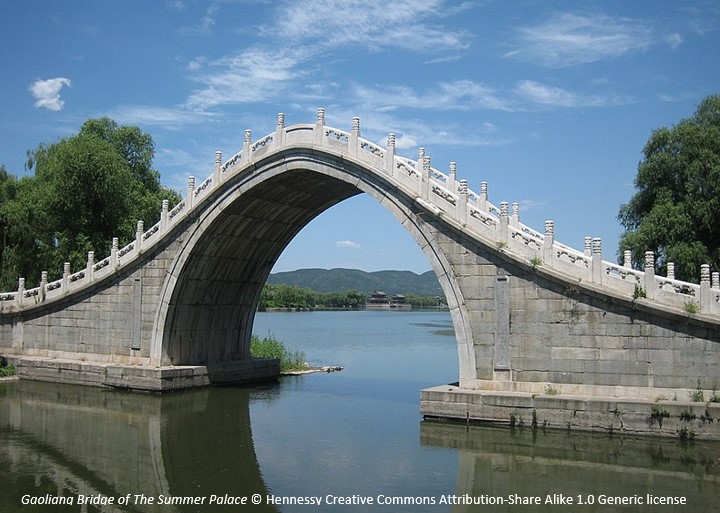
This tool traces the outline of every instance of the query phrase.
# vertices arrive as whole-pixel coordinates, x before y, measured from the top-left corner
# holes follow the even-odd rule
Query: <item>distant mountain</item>
[[[342,292],[354,290],[368,294],[380,289],[388,294],[412,294],[428,296],[444,296],[436,276],[432,270],[419,275],[410,271],[396,271],[392,270],[369,272],[352,269],[337,269],[305,269],[271,274],[267,281],[268,284],[278,284],[293,285],[303,288],[308,288],[318,292]]]

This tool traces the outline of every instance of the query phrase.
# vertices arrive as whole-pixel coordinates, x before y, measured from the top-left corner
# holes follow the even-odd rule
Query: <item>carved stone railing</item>
[[[135,240],[120,249],[115,237],[110,255],[96,263],[94,252],[89,252],[86,268],[71,274],[69,264],[65,265],[61,279],[49,283],[43,271],[39,287],[25,290],[25,280],[20,277],[17,291],[0,293],[0,311],[22,310],[67,296],[111,275],[137,259],[166,236],[173,228],[213,195],[229,178],[252,168],[251,164],[284,149],[298,147],[311,147],[353,159],[415,201],[419,206],[492,248],[530,266],[551,269],[562,276],[568,285],[589,283],[635,299],[679,309],[691,314],[702,314],[720,318],[720,275],[704,265],[699,285],[675,280],[673,264],[668,264],[668,277],[654,276],[654,254],[646,254],[645,272],[633,269],[627,251],[622,265],[602,260],[602,240],[587,237],[583,252],[554,240],[554,221],[546,221],[543,233],[520,222],[519,203],[501,202],[499,208],[488,200],[488,182],[480,182],[480,193],[472,192],[466,180],[457,178],[457,165],[451,161],[448,174],[431,167],[430,158],[421,147],[416,160],[396,155],[396,139],[394,134],[388,134],[385,148],[360,137],[360,119],[353,118],[351,132],[325,126],[325,110],[319,108],[316,123],[285,127],[283,114],[279,114],[275,131],[253,142],[251,130],[245,130],[242,150],[223,163],[221,151],[215,153],[213,173],[197,185],[193,176],[189,177],[185,197],[170,209],[167,200],[163,202],[160,221],[145,232],[142,221],[138,222]]]

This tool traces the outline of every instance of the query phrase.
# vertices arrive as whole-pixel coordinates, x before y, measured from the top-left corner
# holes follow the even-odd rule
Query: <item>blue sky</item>
[[[361,118],[363,137],[384,145],[387,132],[396,132],[400,155],[416,158],[418,146],[425,146],[434,167],[446,173],[450,161],[457,161],[458,173],[475,190],[486,179],[492,203],[519,201],[522,222],[542,231],[545,219],[554,219],[557,239],[581,250],[584,236],[602,237],[605,259],[615,260],[621,227],[616,220],[618,208],[633,195],[633,181],[643,147],[653,130],[690,117],[703,97],[720,92],[720,5],[715,1],[541,1],[345,0],[341,1],[181,0],[7,1],[0,6],[0,131],[0,162],[13,174],[22,175],[25,150],[74,134],[86,118],[108,116],[122,124],[138,125],[153,136],[156,144],[155,166],[166,185],[183,191],[189,174],[201,179],[211,173],[215,149],[230,157],[242,147],[244,129],[251,128],[255,139],[274,130],[277,112],[285,112],[287,125],[314,122],[318,106],[326,109],[327,124],[349,131],[353,115]],[[277,271],[309,267],[428,270],[430,265],[405,230],[369,197],[360,196],[328,210],[300,233],[275,266]]]

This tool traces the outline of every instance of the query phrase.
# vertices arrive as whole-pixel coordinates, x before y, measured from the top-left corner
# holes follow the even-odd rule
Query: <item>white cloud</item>
[[[435,89],[420,95],[409,86],[387,86],[383,88],[374,88],[358,85],[353,86],[353,98],[369,109],[383,111],[388,111],[400,108],[411,108],[441,110],[469,110],[473,109],[504,110],[508,109],[506,102],[491,88],[477,82],[466,80],[460,80],[436,84]]]
[[[67,78],[58,77],[46,80],[38,80],[31,85],[29,89],[36,101],[34,105],[38,108],[43,107],[55,111],[63,110],[64,102],[60,97],[60,92],[63,86],[71,87],[71,81]]]
[[[192,93],[185,104],[191,109],[206,109],[219,105],[266,101],[282,92],[296,79],[303,75],[300,65],[312,55],[312,51],[304,48],[293,48],[270,50],[255,47],[246,49],[237,54],[211,62],[205,67],[205,71],[196,75],[195,80],[205,86]]]
[[[261,29],[261,35],[272,41],[273,45],[257,45],[213,61],[198,57],[188,62],[188,68],[193,74],[193,80],[202,86],[191,93],[186,102],[186,108],[193,110],[204,110],[223,105],[264,102],[280,98],[286,103],[293,98],[318,97],[314,84],[305,84],[302,79],[324,68],[309,69],[306,64],[321,61],[341,47],[363,46],[375,49],[393,47],[429,52],[435,56],[438,52],[466,48],[466,44],[459,39],[466,35],[458,31],[449,31],[438,25],[436,20],[444,16],[468,8],[465,3],[456,8],[446,0],[398,0],[389,4],[383,0],[358,0],[336,1],[306,0],[302,2],[288,1],[279,4],[272,22]],[[491,109],[497,100],[479,84],[457,82],[445,84],[431,97],[417,100],[434,102],[441,109],[452,101],[487,104]],[[216,15],[216,10],[208,9],[209,15]],[[443,55],[447,60],[453,56]]]
[[[520,29],[520,48],[507,53],[506,57],[520,58],[554,68],[566,67],[619,57],[626,53],[647,48],[651,41],[651,31],[642,21],[598,15],[594,16],[584,16],[568,13],[561,13],[545,23]]]
[[[668,35],[666,39],[667,43],[669,44],[671,48],[675,49],[676,48],[682,44],[683,40],[682,36],[680,34],[676,33],[671,33],[673,34]]]
[[[463,40],[467,35],[461,31],[448,30],[434,21],[459,9],[446,0],[360,0],[329,1],[325,0],[305,0],[301,2],[289,0],[282,3],[277,11],[275,25],[263,29],[264,35],[287,38],[297,41],[312,41],[317,44],[350,46],[357,45],[373,48],[397,47],[419,51],[431,50],[436,52],[450,49],[454,50],[466,48],[467,44]],[[468,8],[468,4],[463,4],[460,9]]]
[[[340,248],[357,249],[362,248],[361,244],[348,240],[347,240],[336,241],[335,246]]]
[[[529,199],[519,200],[520,214],[532,210],[539,209],[543,209],[546,205],[546,201],[541,201]]]
[[[531,103],[543,106],[552,107],[599,107],[618,102],[604,97],[593,95],[582,95],[560,88],[545,85],[535,81],[527,80],[516,83],[515,92],[524,100]]]
[[[173,108],[169,108],[146,105],[128,105],[119,107],[112,114],[113,119],[121,123],[128,124],[140,124],[161,126],[170,130],[176,130],[188,125],[202,123],[214,118],[215,114],[205,111],[187,109],[183,107]]]
[[[209,5],[204,16],[202,17],[197,25],[193,27],[184,27],[179,30],[180,34],[192,36],[195,35],[207,35],[211,33],[213,28],[216,23],[217,14],[219,9],[219,4],[214,2]],[[185,6],[181,1],[175,6],[178,11],[184,10]]]

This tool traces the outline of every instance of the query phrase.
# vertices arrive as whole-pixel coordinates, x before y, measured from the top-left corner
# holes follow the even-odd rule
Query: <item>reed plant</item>
[[[305,358],[304,352],[295,350],[290,350],[272,334],[268,334],[268,336],[261,338],[256,335],[252,335],[250,349],[252,357],[257,358],[271,358],[280,360],[281,372],[304,370],[308,368]]]

